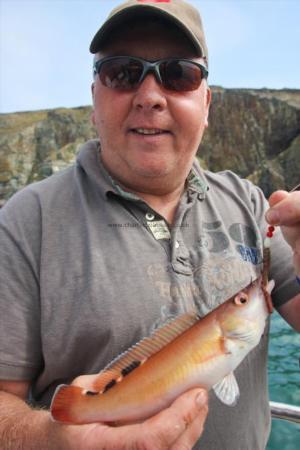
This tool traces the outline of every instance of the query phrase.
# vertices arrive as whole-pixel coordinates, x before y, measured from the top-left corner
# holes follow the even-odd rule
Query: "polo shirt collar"
[[[112,176],[105,169],[101,160],[101,149],[99,139],[87,141],[81,148],[77,157],[77,163],[87,174],[92,181],[96,182],[101,191],[101,194],[107,198],[108,193],[113,193],[122,197],[128,200],[137,201],[141,201],[141,198],[135,194],[124,190]],[[196,157],[186,181],[186,191],[198,194],[199,198],[204,199],[209,188],[203,171]]]

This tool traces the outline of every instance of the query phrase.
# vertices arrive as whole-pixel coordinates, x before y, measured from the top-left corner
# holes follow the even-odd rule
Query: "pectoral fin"
[[[235,377],[232,371],[218,383],[213,386],[213,389],[216,395],[220,400],[220,401],[229,406],[233,406],[236,404],[240,394],[238,385]]]
[[[236,327],[236,329],[229,332],[226,332],[226,338],[232,339],[236,339],[240,341],[246,342],[249,346],[253,347],[257,345],[259,343],[260,337],[256,328],[254,327],[250,327],[249,325],[249,328],[241,326],[242,327]]]

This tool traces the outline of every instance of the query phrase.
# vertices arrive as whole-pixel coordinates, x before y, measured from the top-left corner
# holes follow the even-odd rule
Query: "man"
[[[267,208],[262,194],[257,188],[230,173],[214,174],[202,171],[194,159],[207,122],[211,95],[206,81],[208,56],[201,20],[194,8],[180,0],[158,1],[131,0],[115,10],[93,39],[90,50],[95,54],[95,77],[92,89],[94,109],[93,120],[99,134],[99,141],[89,141],[80,151],[76,166],[22,191],[9,201],[1,213],[1,285],[0,434],[3,449],[166,449],[179,450],[191,448],[204,449],[256,450],[265,448],[270,425],[266,378],[267,334],[236,371],[241,394],[238,404],[233,409],[223,405],[210,393],[209,414],[202,434],[207,411],[207,394],[202,390],[193,390],[181,396],[167,409],[142,423],[113,428],[102,424],[84,425],[63,425],[51,421],[48,410],[31,409],[24,401],[31,387],[31,404],[48,407],[56,386],[62,382],[70,382],[79,375],[96,373],[111,360],[170,316],[187,310],[196,305],[201,315],[205,315],[260,274],[262,242],[267,227],[263,217]],[[299,276],[300,208],[299,193],[277,192],[272,196],[269,223],[280,224],[290,247],[286,244],[278,229],[272,239],[272,276],[275,280],[274,301],[279,311],[294,327],[299,329],[299,290],[292,266],[292,251],[294,251],[294,266]]]

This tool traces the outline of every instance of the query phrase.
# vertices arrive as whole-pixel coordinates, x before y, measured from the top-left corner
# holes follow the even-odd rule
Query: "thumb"
[[[144,426],[148,429],[148,435],[152,436],[153,447],[157,450],[166,449],[170,448],[184,436],[185,442],[197,440],[202,431],[203,426],[198,428],[198,432],[196,438],[194,435],[196,430],[192,429],[193,436],[188,436],[191,434],[190,429],[196,418],[200,416],[204,424],[208,409],[207,403],[208,401],[208,395],[206,390],[197,388],[186,392],[177,398],[170,407],[162,411],[158,414],[144,422]]]

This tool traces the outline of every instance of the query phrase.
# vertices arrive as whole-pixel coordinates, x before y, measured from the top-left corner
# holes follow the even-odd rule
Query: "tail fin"
[[[85,396],[84,394],[86,391],[80,387],[76,386],[68,385],[61,385],[57,387],[52,400],[50,409],[52,417],[54,420],[65,423],[80,423],[80,418],[78,413],[80,412],[80,406],[83,402],[84,404]]]

